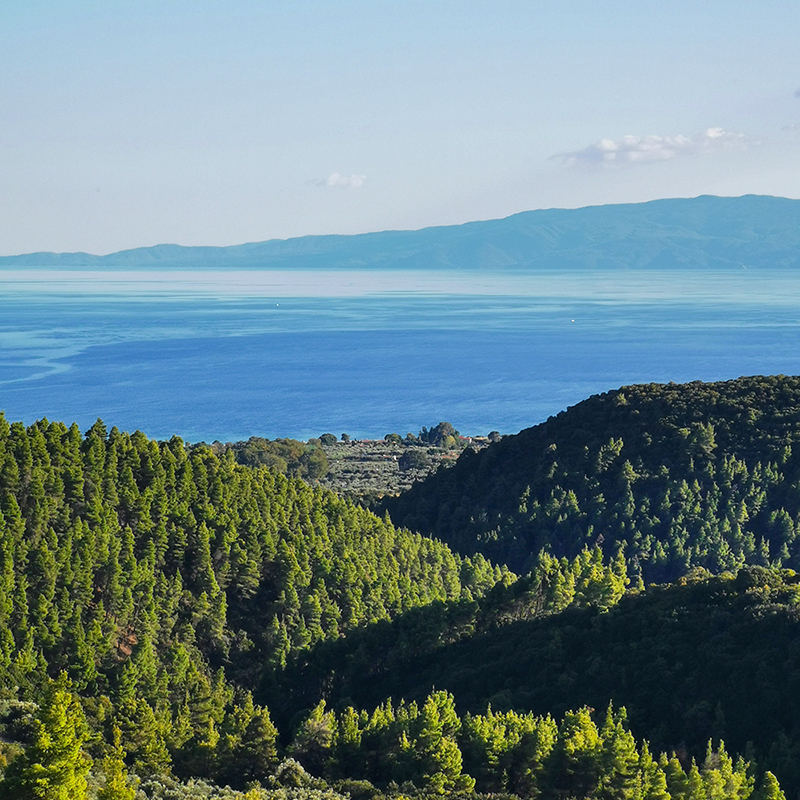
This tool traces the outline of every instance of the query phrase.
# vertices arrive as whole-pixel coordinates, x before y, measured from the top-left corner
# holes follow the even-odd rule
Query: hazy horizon
[[[229,242],[217,245],[212,245],[201,242],[190,244],[166,240],[124,249],[98,253],[83,251],[30,251],[23,253],[0,254],[0,257],[9,257],[31,255],[38,253],[72,255],[84,254],[94,256],[113,255],[131,250],[148,249],[166,246],[205,248],[224,248],[252,244],[261,244],[269,242],[283,242],[295,239],[335,236],[348,237],[368,234],[416,232],[439,228],[458,227],[474,223],[498,221],[534,211],[565,211],[614,206],[640,205],[665,200],[697,199],[706,196],[733,199],[751,196],[769,197],[789,200],[800,199],[781,196],[749,193],[744,195],[715,195],[701,194],[690,197],[660,197],[638,202],[598,203],[575,206],[555,206],[515,210],[504,217],[494,218],[470,219],[451,223],[404,229],[391,228],[357,231],[345,234],[325,232],[300,234],[283,238],[275,237],[268,239],[255,239],[244,242]]]
[[[94,0],[61,6],[34,0],[5,9],[0,38],[0,103],[4,111],[0,143],[0,255],[46,252],[110,253],[160,243],[214,246],[316,235],[414,229],[505,217],[524,210],[641,202],[660,198],[752,194],[800,197],[800,77],[796,65],[796,31],[800,26],[800,7],[774,0],[751,7],[706,0],[680,0],[666,8],[616,3],[503,0],[488,7],[454,2],[389,4],[350,0],[332,5],[311,0],[290,4],[237,0],[231,4],[144,1],[123,7]]]

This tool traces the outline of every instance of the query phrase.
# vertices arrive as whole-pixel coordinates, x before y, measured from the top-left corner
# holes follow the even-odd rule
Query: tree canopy
[[[750,377],[721,383],[655,384],[627,387],[590,398],[542,424],[501,440],[478,453],[466,449],[452,469],[435,473],[399,497],[385,499],[381,505],[396,522],[444,540],[461,553],[481,553],[520,572],[528,571],[542,549],[571,558],[585,546],[600,545],[609,556],[622,546],[629,564],[649,581],[673,580],[699,565],[713,572],[738,569],[746,564],[800,566],[800,377]]]
[[[711,385],[630,387],[594,398],[516,437],[504,437],[479,453],[469,452],[391,505],[394,515],[447,539],[449,544],[410,531],[311,483],[319,440],[186,446],[178,437],[160,442],[95,423],[87,432],[43,419],[30,426],[0,420],[0,799],[150,800],[368,800],[417,797],[644,800],[782,800],[800,790],[800,636],[800,581],[792,568],[800,556],[800,379],[756,378]],[[406,450],[418,453],[459,435],[443,422]]]

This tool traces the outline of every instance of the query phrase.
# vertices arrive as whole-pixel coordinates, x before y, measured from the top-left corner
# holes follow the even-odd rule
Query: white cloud
[[[325,179],[321,179],[314,181],[318,186],[346,188],[361,188],[364,184],[366,179],[366,175],[353,174],[347,177],[335,172]]]
[[[694,136],[663,136],[655,135],[639,136],[627,135],[618,140],[602,139],[578,151],[556,154],[552,158],[561,160],[568,165],[582,164],[615,166],[659,162],[673,159],[679,156],[712,153],[732,148],[744,148],[751,142],[744,134],[717,128],[710,128]]]
[[[785,126],[781,128],[782,131],[791,132],[796,132],[800,133],[800,122],[796,122]]]

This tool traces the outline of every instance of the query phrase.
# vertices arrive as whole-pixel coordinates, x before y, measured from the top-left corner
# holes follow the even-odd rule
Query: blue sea
[[[198,270],[85,270],[21,269],[0,271],[0,406],[8,420],[29,423],[43,417],[89,427],[99,416],[109,425],[163,439],[177,434],[190,442],[243,440],[251,436],[307,438],[328,432],[366,439],[417,431],[446,419],[464,434],[513,433],[542,421],[590,395],[629,383],[728,379],[749,374],[800,374],[800,279],[777,269],[693,273],[689,270],[624,272],[573,271],[520,274],[469,272]]]

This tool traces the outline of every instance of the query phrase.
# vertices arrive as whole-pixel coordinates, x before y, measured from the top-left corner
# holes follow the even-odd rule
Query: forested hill
[[[257,688],[264,674],[282,665],[291,654],[349,630],[431,602],[478,597],[505,574],[479,557],[472,560],[455,555],[444,545],[400,529],[332,493],[266,469],[237,465],[231,453],[220,459],[208,448],[187,449],[178,437],[161,443],[96,424],[83,437],[78,428],[43,420],[27,428],[0,418],[0,701],[40,700],[49,677],[64,672],[84,698],[109,698],[92,712],[109,723],[109,710],[124,734],[132,765],[146,773],[174,762],[178,771],[191,772],[215,739],[208,725],[222,726],[229,714],[243,714],[233,691]]]
[[[711,268],[790,267],[800,265],[800,200],[753,195],[733,198],[706,196],[694,198],[657,200],[645,203],[527,211],[506,218],[410,231],[388,231],[348,236],[311,236],[222,247],[183,247],[176,245],[159,245],[100,256],[83,253],[41,253],[0,257],[0,268],[38,267],[165,268],[368,269],[553,269],[586,268],[618,270],[678,268],[696,270]]]
[[[796,684],[793,637],[798,597],[796,575],[773,568],[703,582],[695,595],[662,595],[631,582],[622,552],[606,560],[600,547],[582,547],[572,560],[541,554],[530,574],[521,579],[479,555],[457,556],[444,544],[400,528],[332,493],[267,468],[238,465],[235,454],[107,429],[99,420],[88,432],[44,420],[28,427],[0,419],[0,800],[365,800],[452,797],[547,800],[786,800],[770,766],[794,789],[795,703],[781,703],[781,691]],[[718,695],[706,688],[707,673],[685,668],[698,632],[724,667],[746,661],[742,680],[758,683],[755,706],[742,703],[741,715],[721,708],[737,744],[753,740],[747,760],[730,756],[721,741],[697,741],[713,728],[701,725]],[[656,663],[667,692],[683,692],[695,711],[668,713],[662,694],[651,716],[639,693],[629,693],[638,726],[667,748],[658,755],[630,729],[614,674],[636,676]],[[558,703],[557,717],[507,707],[545,696]],[[625,644],[642,643],[626,673]],[[622,606],[645,611],[628,625]],[[714,451],[707,424],[697,442]],[[439,682],[457,687],[460,698],[440,689]]]
[[[557,555],[573,556],[585,546],[599,544],[611,555],[621,546],[634,574],[639,567],[647,580],[670,580],[699,565],[715,572],[748,564],[800,566],[800,377],[746,377],[728,382],[630,386],[592,397],[539,425],[503,439],[479,453],[465,452],[451,470],[441,470],[399,497],[384,501],[395,523],[441,538],[462,553],[481,553],[524,573],[543,548]]]
[[[627,709],[631,727],[657,750],[679,749],[685,762],[691,755],[701,760],[709,740],[723,740],[733,752],[746,753],[777,774],[782,784],[796,794],[800,786],[800,590],[795,572],[773,568],[747,567],[737,574],[711,577],[699,569],[678,584],[648,588],[646,592],[630,592],[606,612],[574,605],[559,614],[513,621],[449,641],[441,629],[438,637],[422,634],[417,643],[406,639],[408,625],[402,618],[382,626],[381,635],[356,636],[348,656],[324,644],[311,662],[318,685],[329,689],[328,702],[334,705],[342,698],[368,708],[387,696],[422,702],[433,687],[453,693],[462,712],[484,713],[488,703],[495,712],[520,711],[559,716],[581,705],[604,710],[610,702]],[[441,613],[430,607],[406,616],[421,617],[434,630]],[[454,629],[465,620],[454,608],[448,614]],[[310,677],[308,668],[294,680]]]

